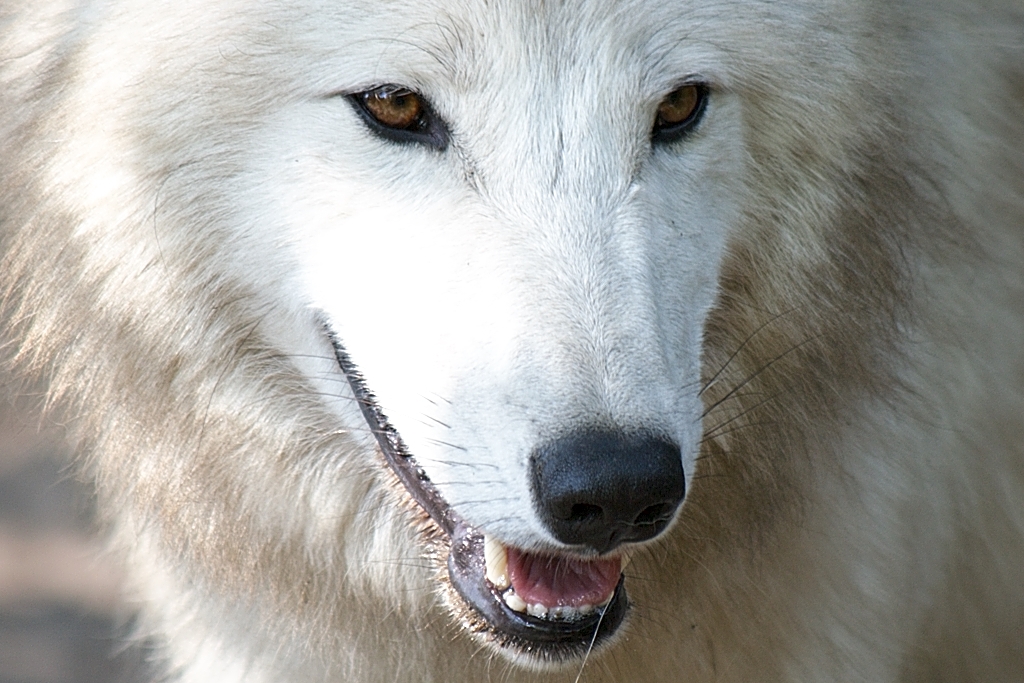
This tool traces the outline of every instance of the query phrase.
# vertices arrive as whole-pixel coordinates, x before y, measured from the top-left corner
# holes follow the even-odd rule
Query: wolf
[[[643,0],[299,0],[154,3],[137,0],[3,0],[0,4],[0,347],[4,392],[66,426],[77,443],[79,473],[94,483],[112,551],[125,562],[140,629],[159,652],[160,680],[203,683],[446,681],[814,682],[1022,681],[1024,673],[1024,7],[1016,0],[746,0],[731,3]]]

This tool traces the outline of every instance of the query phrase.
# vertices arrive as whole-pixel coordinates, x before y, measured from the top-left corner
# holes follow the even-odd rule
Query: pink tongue
[[[596,605],[609,596],[619,582],[621,562],[619,558],[603,559],[589,561],[573,558],[544,556],[527,553],[510,547],[508,551],[508,568],[510,581],[516,594],[528,604],[541,604],[548,607],[565,606]]]

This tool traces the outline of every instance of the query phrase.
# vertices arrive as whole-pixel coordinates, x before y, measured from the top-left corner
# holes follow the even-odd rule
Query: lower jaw
[[[535,666],[577,660],[614,634],[623,622],[629,607],[629,603],[621,574],[610,601],[588,614],[581,614],[571,619],[540,617],[514,610],[506,602],[501,591],[486,579],[484,535],[469,526],[445,501],[409,453],[398,433],[389,423],[340,343],[325,325],[337,357],[339,366],[348,379],[360,408],[390,467],[410,495],[430,516],[449,539],[448,576],[457,597],[452,604],[467,630],[498,648],[502,653],[514,658],[528,658]]]

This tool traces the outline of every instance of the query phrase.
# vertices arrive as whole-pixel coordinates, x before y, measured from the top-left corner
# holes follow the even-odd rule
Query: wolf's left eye
[[[448,141],[448,132],[442,121],[434,113],[424,98],[418,94],[404,87],[390,84],[376,87],[369,90],[354,93],[348,96],[371,130],[378,135],[392,141],[406,143],[412,142],[426,144],[444,150]]]
[[[686,84],[669,93],[659,104],[652,133],[652,142],[660,143],[671,142],[683,137],[699,123],[705,109],[708,96],[708,89],[706,85],[700,84]]]

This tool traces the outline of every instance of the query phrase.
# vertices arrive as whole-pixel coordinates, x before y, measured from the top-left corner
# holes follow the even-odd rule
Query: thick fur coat
[[[1024,7],[1018,1],[792,0],[723,3],[595,0],[471,2],[0,0],[0,368],[6,394],[31,401],[71,429],[132,582],[129,587],[170,679],[191,683],[538,681],[810,681],[1024,681]],[[530,449],[580,423],[654,429],[679,445],[687,496],[667,532],[631,547],[624,585],[631,605],[622,626],[583,659],[510,645],[452,586],[446,564],[451,542],[393,474],[361,413],[331,342],[343,345],[426,476],[459,516],[514,548],[571,555],[542,525],[525,475]],[[351,96],[393,83],[422,95],[445,126],[445,146],[393,140],[362,118]],[[660,144],[651,129],[666,94],[694,82],[708,95],[701,119],[682,139]]]

